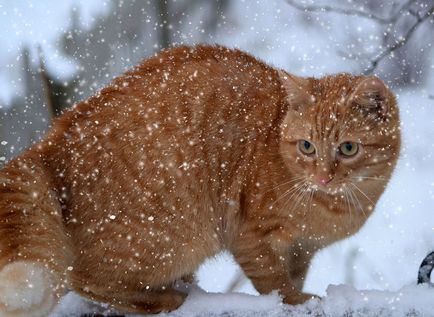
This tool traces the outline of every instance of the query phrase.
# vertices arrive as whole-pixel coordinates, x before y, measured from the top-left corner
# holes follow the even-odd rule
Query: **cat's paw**
[[[18,261],[6,265],[0,272],[0,317],[46,317],[52,309],[57,301],[55,293],[52,289],[52,275],[49,270],[39,264],[22,261]]]
[[[320,297],[316,295],[305,293],[298,293],[300,294],[285,297],[283,300],[283,301],[285,304],[294,305],[302,304],[307,301],[313,299],[317,298],[319,299]]]

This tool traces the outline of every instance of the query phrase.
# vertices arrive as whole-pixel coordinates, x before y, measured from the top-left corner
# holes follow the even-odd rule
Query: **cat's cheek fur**
[[[7,264],[0,272],[0,317],[22,317],[26,316],[39,317],[44,317],[48,315],[57,302],[57,297],[52,289],[52,275],[47,268],[39,264],[22,261]]]

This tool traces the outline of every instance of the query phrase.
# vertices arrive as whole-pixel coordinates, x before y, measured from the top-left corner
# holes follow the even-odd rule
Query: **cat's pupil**
[[[309,150],[311,146],[311,143],[307,141],[304,141],[304,146],[306,150]]]
[[[345,146],[346,150],[349,152],[351,152],[353,147],[354,146],[350,143],[346,143]]]

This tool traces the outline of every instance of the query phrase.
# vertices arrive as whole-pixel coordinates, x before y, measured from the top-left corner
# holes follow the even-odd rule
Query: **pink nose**
[[[328,177],[318,177],[317,179],[319,184],[323,185],[324,186],[331,182],[331,180],[334,178]]]

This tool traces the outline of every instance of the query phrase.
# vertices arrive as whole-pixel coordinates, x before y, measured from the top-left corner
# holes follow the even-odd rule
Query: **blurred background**
[[[305,287],[307,291],[323,295],[328,285],[346,283],[360,289],[396,289],[416,281],[418,267],[424,256],[434,249],[434,53],[432,46],[434,41],[434,0],[398,1],[355,0],[339,1],[273,0],[261,1],[239,0],[105,0],[72,0],[52,1],[0,0],[0,167],[28,146],[42,137],[53,118],[75,103],[84,100],[131,66],[162,49],[181,44],[216,43],[245,50],[270,64],[298,75],[319,77],[329,73],[342,72],[373,74],[380,76],[395,92],[400,104],[404,142],[402,154],[395,174],[386,192],[381,199],[374,214],[357,235],[319,252],[312,263]],[[256,293],[249,282],[243,277],[230,255],[221,254],[201,267],[199,274],[200,285],[208,291],[239,291]]]

